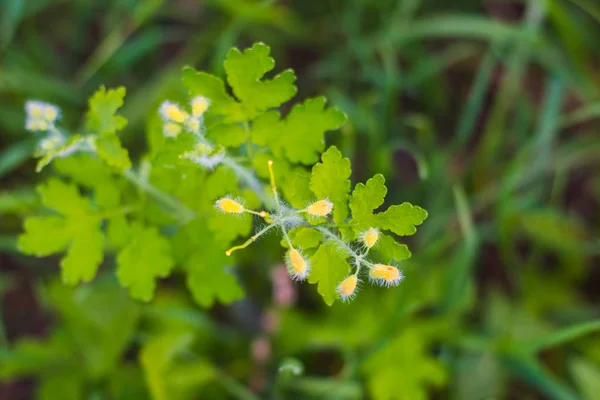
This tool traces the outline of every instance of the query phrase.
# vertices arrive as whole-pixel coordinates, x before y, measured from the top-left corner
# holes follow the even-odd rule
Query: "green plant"
[[[231,48],[223,64],[233,97],[220,78],[185,67],[182,80],[189,93],[189,111],[172,101],[164,101],[150,130],[151,150],[141,158],[139,169],[133,170],[128,151],[123,148],[117,134],[128,123],[117,111],[123,104],[125,89],[100,89],[90,99],[82,134],[70,135],[56,124],[60,115],[58,107],[37,101],[28,101],[26,129],[43,136],[38,143],[38,172],[52,162],[59,177],[51,177],[37,189],[49,214],[26,218],[25,231],[19,238],[19,247],[25,254],[44,256],[66,252],[60,261],[63,281],[72,285],[93,280],[106,252],[116,255],[116,274],[121,285],[128,287],[133,298],[148,301],[153,297],[157,280],[170,275],[174,268],[185,272],[187,285],[198,303],[208,307],[217,299],[226,303],[243,297],[243,290],[229,267],[233,251],[243,249],[274,228],[282,233],[289,273],[296,279],[318,284],[318,291],[329,306],[339,297],[347,300],[355,295],[362,271],[367,270],[370,281],[389,286],[399,284],[403,275],[394,264],[411,257],[407,246],[397,242],[394,236],[412,235],[428,215],[422,208],[404,202],[377,213],[387,193],[384,176],[376,175],[350,192],[351,163],[333,146],[324,151],[324,133],[340,128],[347,117],[340,110],[326,107],[324,97],[312,98],[294,106],[284,118],[277,109],[296,94],[295,74],[289,69],[269,80],[263,76],[275,67],[268,46],[258,43],[242,52]],[[267,224],[242,244],[231,247],[239,236],[248,236],[255,216]],[[262,184],[261,178],[268,178],[271,186]]]

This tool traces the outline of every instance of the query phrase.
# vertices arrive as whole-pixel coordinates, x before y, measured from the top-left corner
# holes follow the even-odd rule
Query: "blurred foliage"
[[[596,67],[600,59],[600,7],[592,0],[437,1],[429,0],[228,1],[138,0],[92,2],[81,0],[4,0],[0,5],[0,282],[2,317],[0,327],[0,398],[80,399],[267,398],[304,399],[534,398],[595,400],[600,398],[600,294],[600,188],[599,159],[600,78]],[[228,308],[217,305],[206,312],[195,306],[177,277],[162,283],[151,305],[136,304],[110,277],[111,261],[106,262],[103,279],[73,289],[56,282],[58,260],[25,258],[15,250],[23,218],[37,213],[41,204],[33,189],[38,180],[31,157],[34,144],[23,128],[25,99],[35,98],[61,105],[67,125],[77,127],[89,96],[99,85],[127,87],[125,143],[134,158],[157,140],[152,133],[156,108],[164,98],[181,96],[179,73],[185,64],[223,75],[221,61],[230,46],[244,47],[256,41],[268,42],[279,65],[295,69],[302,98],[322,92],[349,116],[349,124],[329,140],[354,162],[354,183],[381,172],[387,179],[389,202],[411,201],[428,209],[430,217],[410,243],[414,258],[401,264],[407,277],[400,287],[383,291],[364,288],[356,302],[325,307],[314,289],[280,280],[274,263],[277,244],[265,239],[246,255],[238,272],[248,295]]]

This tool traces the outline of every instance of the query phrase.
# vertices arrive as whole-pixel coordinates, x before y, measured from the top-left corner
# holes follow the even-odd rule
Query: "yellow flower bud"
[[[198,119],[194,118],[193,118],[189,120],[187,125],[190,131],[197,133],[200,131],[200,122]]]
[[[30,100],[25,103],[25,107],[28,120],[34,121],[34,124],[41,122],[45,122],[47,126],[53,123],[58,118],[59,114],[59,109],[54,105],[36,100]]]
[[[178,136],[182,129],[181,125],[178,124],[173,122],[168,122],[164,124],[163,129],[164,135],[168,137],[176,137]]]
[[[34,104],[30,107],[29,114],[30,116],[37,119],[41,119],[43,116],[43,109],[40,105],[36,104]]]
[[[306,210],[311,216],[327,216],[332,210],[334,204],[327,200],[318,200],[307,207]]]
[[[244,206],[239,202],[229,198],[223,198],[216,201],[216,206],[222,211],[226,213],[235,214],[242,214],[245,210]]]
[[[58,116],[58,111],[55,107],[49,106],[48,106],[44,108],[44,117],[47,121],[51,122],[55,121]]]
[[[43,123],[43,121],[34,119],[27,119],[26,122],[25,129],[29,131],[33,132],[41,130],[40,127],[40,123]]]
[[[355,293],[357,286],[358,279],[356,275],[350,275],[343,280],[337,287],[336,289],[342,299],[342,300],[346,301],[351,300]]]
[[[371,269],[369,274],[371,279],[372,280],[387,286],[394,286],[398,284],[403,278],[403,276],[399,269],[393,266],[389,265],[379,264],[375,264]]]
[[[301,280],[305,279],[308,274],[309,270],[309,265],[307,261],[297,249],[292,248],[287,255],[286,262],[288,266],[288,269],[293,278],[297,280]]]
[[[209,100],[206,98],[202,96],[197,96],[192,99],[191,105],[192,107],[192,115],[195,117],[199,117],[203,115],[205,113],[209,106]]]
[[[379,238],[379,231],[376,229],[371,227],[366,231],[361,234],[361,238],[366,247],[370,249],[371,248],[376,244]]]
[[[164,119],[179,123],[183,123],[188,117],[188,114],[184,111],[177,105],[166,100],[161,106],[159,111]]]

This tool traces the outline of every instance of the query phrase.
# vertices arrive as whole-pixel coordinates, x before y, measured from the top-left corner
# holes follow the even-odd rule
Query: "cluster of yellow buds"
[[[326,199],[314,201],[305,208],[301,210],[296,210],[281,204],[276,188],[272,166],[273,162],[269,160],[268,164],[271,180],[271,187],[275,202],[275,209],[272,214],[265,211],[258,212],[246,208],[241,200],[228,197],[217,200],[216,207],[222,212],[237,215],[248,213],[256,215],[264,219],[268,225],[242,244],[231,248],[225,253],[230,256],[234,251],[242,249],[248,246],[255,241],[261,236],[273,228],[278,228],[283,234],[289,248],[285,258],[288,271],[291,276],[294,280],[304,280],[310,274],[310,264],[307,257],[302,254],[301,250],[294,247],[288,235],[287,230],[288,226],[296,224],[302,218],[298,215],[306,212],[309,216],[318,217],[324,217],[331,213],[333,207],[333,203]]]
[[[35,100],[30,100],[25,103],[26,116],[25,129],[32,132],[41,132],[50,130],[59,116],[59,108],[51,104]]]
[[[327,199],[316,200],[302,209],[297,210],[281,204],[277,191],[272,167],[273,163],[270,160],[268,164],[275,207],[273,213],[250,210],[245,207],[242,200],[225,197],[217,200],[216,207],[222,212],[235,215],[241,215],[245,213],[253,214],[263,218],[269,224],[245,242],[228,250],[225,254],[230,255],[235,251],[245,248],[254,242],[261,236],[273,228],[277,228],[281,231],[289,249],[286,254],[285,260],[289,274],[295,280],[305,280],[310,272],[310,263],[308,259],[299,248],[295,248],[287,234],[287,223],[295,224],[298,220],[299,214],[306,214],[310,217],[327,217],[333,210],[334,204]],[[368,252],[378,244],[380,237],[380,232],[377,228],[371,227],[358,235],[358,239],[364,252],[357,252],[348,244],[332,233],[326,235],[343,247],[354,259],[355,270],[337,285],[336,290],[340,298],[345,301],[353,299],[359,289],[361,268],[367,268],[370,281],[383,286],[396,286],[403,278],[401,271],[396,267],[391,265],[375,264],[367,260]],[[324,228],[317,228],[325,233],[329,232]]]
[[[379,240],[380,234],[378,229],[371,227],[358,235],[359,239],[366,250],[363,254],[357,254],[352,251],[355,259],[356,271],[340,282],[336,289],[341,299],[347,301],[353,299],[358,289],[359,279],[359,272],[364,265],[369,271],[369,280],[373,283],[388,287],[398,285],[404,277],[402,273],[396,266],[381,264],[374,264],[366,260],[369,250],[375,246]]]
[[[164,135],[168,137],[177,137],[185,128],[193,133],[200,134],[202,127],[202,117],[207,110],[210,104],[209,100],[202,96],[196,96],[190,101],[191,113],[186,112],[176,103],[170,101],[166,101],[160,106],[159,113],[164,120],[163,131]]]

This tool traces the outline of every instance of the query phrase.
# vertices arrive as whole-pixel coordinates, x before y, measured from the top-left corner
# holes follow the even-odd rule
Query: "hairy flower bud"
[[[286,258],[286,262],[288,269],[290,273],[294,279],[301,280],[305,279],[308,274],[309,270],[309,265],[307,261],[300,252],[296,249],[292,248],[288,253]]]
[[[376,244],[379,238],[379,231],[376,229],[371,227],[366,231],[361,234],[361,238],[366,247],[370,249],[371,248]]]
[[[357,286],[358,280],[357,275],[350,275],[343,280],[337,287],[336,289],[343,301],[347,301],[352,299],[355,294]]]
[[[319,200],[309,205],[306,209],[307,213],[313,216],[326,216],[331,212],[333,208],[333,204],[328,200]]]
[[[220,210],[226,213],[235,214],[242,214],[245,210],[244,206],[241,203],[230,198],[224,198],[217,200],[216,205]]]
[[[380,264],[376,264],[371,268],[369,276],[372,280],[386,286],[393,286],[398,285],[403,278],[403,276],[399,269],[393,266],[389,265]]]
[[[167,101],[165,101],[161,106],[159,112],[164,119],[167,120],[179,123],[183,123],[188,117],[188,114],[180,108],[177,104]]]
[[[177,137],[181,131],[182,129],[181,125],[178,124],[173,122],[168,122],[164,124],[163,128],[163,132],[166,137]]]
[[[206,111],[208,109],[209,105],[210,104],[208,99],[202,96],[197,96],[192,99],[191,103],[192,111],[192,115],[197,118],[202,116]]]

